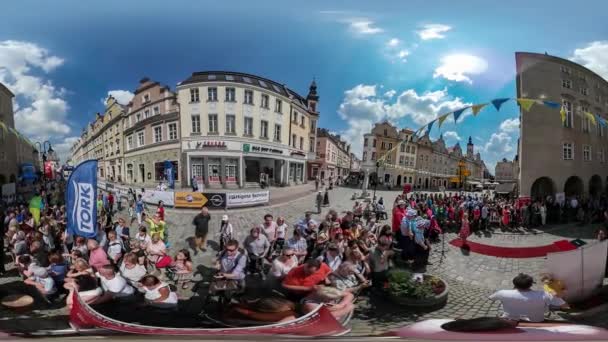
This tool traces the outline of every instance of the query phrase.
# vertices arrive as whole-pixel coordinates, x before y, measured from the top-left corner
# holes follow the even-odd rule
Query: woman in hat
[[[294,268],[298,266],[298,258],[295,253],[294,249],[287,247],[282,250],[282,254],[274,260],[268,274],[267,280],[270,287],[274,287],[278,285],[289,272]]]
[[[231,224],[227,215],[223,215],[222,220],[220,226],[220,251],[224,251],[224,247],[227,242],[228,241],[232,239],[233,233],[233,228]]]

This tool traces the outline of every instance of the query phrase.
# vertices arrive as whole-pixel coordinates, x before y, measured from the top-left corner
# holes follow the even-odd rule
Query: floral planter
[[[438,277],[434,277],[439,279],[444,286],[441,292],[437,293],[430,297],[424,298],[418,298],[398,296],[394,295],[388,291],[387,292],[388,297],[392,302],[396,303],[401,306],[409,307],[414,308],[431,308],[440,307],[446,304],[448,297],[449,287],[446,281]]]

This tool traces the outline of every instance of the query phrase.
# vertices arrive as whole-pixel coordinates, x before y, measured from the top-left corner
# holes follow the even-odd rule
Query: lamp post
[[[376,173],[375,171],[376,176],[374,184],[374,191],[372,199],[372,203],[373,202],[376,200],[376,192],[378,181],[378,173],[380,165],[380,163],[378,160],[376,163]]]

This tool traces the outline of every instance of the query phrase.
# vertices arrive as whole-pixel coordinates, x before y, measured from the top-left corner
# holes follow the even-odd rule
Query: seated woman
[[[144,293],[146,304],[153,307],[165,309],[177,309],[178,301],[178,295],[170,289],[169,285],[160,281],[155,275],[145,275],[140,282],[140,288]]]
[[[232,308],[232,312],[252,320],[260,322],[275,323],[284,322],[296,319],[296,307],[295,303],[280,297],[266,297],[248,301],[243,301]],[[228,314],[232,317],[231,313]]]
[[[71,310],[73,303],[73,295],[74,291],[78,291],[78,294],[84,303],[89,304],[95,304],[99,298],[100,299],[103,294],[102,288],[98,286],[98,282],[96,278],[88,275],[80,275],[75,277],[72,286],[70,286],[68,295],[66,298],[66,303],[68,310]]]
[[[134,253],[130,252],[125,255],[119,269],[121,274],[127,281],[131,286],[138,288],[138,284],[142,278],[146,275],[147,272],[146,267],[138,263],[138,256]]]
[[[175,259],[171,265],[169,269],[176,286],[181,286],[182,289],[187,289],[192,279],[193,271],[193,265],[189,251],[185,249],[182,249],[176,254]]]
[[[164,242],[160,238],[160,233],[153,233],[151,243],[149,243],[146,249],[146,253],[147,255],[148,261],[155,265],[160,258],[166,254],[166,246]]]
[[[59,252],[55,252],[50,254],[49,259],[50,264],[48,268],[48,272],[55,282],[58,287],[63,286],[64,280],[68,270],[68,266]]]
[[[114,265],[118,265],[119,261],[122,257],[123,253],[123,249],[122,240],[118,239],[117,235],[115,231],[109,231],[107,235],[108,239],[108,245],[107,252],[108,256]]]
[[[282,250],[282,254],[274,260],[268,274],[267,278],[267,282],[270,287],[277,287],[290,270],[298,266],[298,259],[295,253],[294,249],[287,247]]]
[[[94,271],[87,262],[87,261],[81,258],[74,261],[66,275],[64,282],[64,288],[70,290],[73,285],[75,280],[78,276],[85,275],[89,276],[94,278]]]
[[[308,295],[302,300],[303,306],[303,310],[306,314],[312,311],[320,304],[325,304],[332,314],[338,321],[344,318],[354,310],[354,297],[352,293],[325,286],[318,286],[315,291]]]

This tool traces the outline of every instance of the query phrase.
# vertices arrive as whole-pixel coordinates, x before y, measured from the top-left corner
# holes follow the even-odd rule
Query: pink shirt
[[[108,265],[110,264],[106,252],[101,248],[97,248],[95,249],[90,251],[89,258],[89,265],[91,266],[97,271],[103,266]]]

